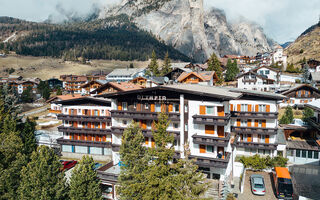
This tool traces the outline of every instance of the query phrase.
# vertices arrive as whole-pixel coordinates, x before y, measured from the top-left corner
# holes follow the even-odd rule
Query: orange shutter
[[[96,135],[95,137],[95,141],[99,141],[99,136]]]
[[[85,115],[85,109],[82,109],[82,115]]]
[[[247,126],[250,127],[252,126],[251,121],[253,120],[249,119],[247,121]]]
[[[206,113],[206,107],[202,105],[200,107],[200,115],[205,115]]]
[[[266,105],[266,112],[270,112],[270,105]]]
[[[77,140],[78,140],[78,134],[74,134],[74,139]]]
[[[69,137],[70,140],[72,140],[72,134],[70,134]]]
[[[142,129],[146,129],[147,128],[146,121],[144,119],[142,122]]]
[[[155,142],[153,138],[151,140],[151,147],[154,148],[155,146]]]
[[[77,115],[77,109],[74,109],[74,115]]]
[[[105,142],[106,142],[106,136],[104,134],[102,137],[102,141]]]
[[[200,151],[200,153],[206,153],[206,146],[204,145],[199,145]]]
[[[78,126],[78,122],[76,120],[74,123],[74,127],[77,128]]]
[[[252,112],[252,105],[250,103],[248,106],[248,112]]]
[[[237,126],[240,127],[241,126],[241,122],[240,119],[237,119]]]
[[[92,136],[90,135],[88,135],[88,140],[91,141],[92,141]]]
[[[171,112],[173,111],[173,105],[171,104],[169,104],[168,111]]]
[[[88,139],[88,135],[86,133],[85,135],[85,141],[89,140]]]
[[[149,143],[149,138],[147,137],[145,137],[145,144],[148,145]]]
[[[155,104],[151,104],[151,112],[155,112]]]
[[[224,110],[224,106],[221,107],[220,105],[218,108],[218,116],[225,116]]]
[[[120,102],[118,102],[118,110],[122,110],[122,103]]]
[[[266,135],[265,138],[265,143],[269,143],[269,135]]]
[[[85,140],[85,135],[83,134],[81,134],[81,140]]]
[[[248,134],[247,136],[247,140],[248,142],[252,142],[252,138],[251,134]]]
[[[210,125],[205,125],[205,134],[214,134],[214,126]]]
[[[104,122],[102,122],[102,129],[106,129],[106,123]]]
[[[91,128],[91,122],[88,122],[88,128]]]
[[[91,110],[88,110],[88,116],[91,116]]]
[[[255,120],[255,127],[258,127],[258,120]]]
[[[259,105],[255,105],[255,112],[259,112]]]
[[[69,115],[71,115],[71,109],[69,109]]]
[[[237,106],[237,111],[240,112],[241,110],[241,105],[239,103]]]
[[[262,120],[262,127],[265,128],[266,128],[266,120]]]
[[[233,104],[230,104],[230,111],[233,111],[234,107],[233,109]]]
[[[98,116],[100,116],[100,110],[98,110]]]

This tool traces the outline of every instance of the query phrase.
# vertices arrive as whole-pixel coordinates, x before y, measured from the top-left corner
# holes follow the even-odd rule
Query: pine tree
[[[29,86],[27,89],[22,92],[21,97],[21,101],[25,103],[31,103],[33,100],[32,91],[32,87]]]
[[[124,132],[122,139],[122,143],[120,147],[121,171],[118,179],[120,187],[118,191],[122,199],[129,200],[139,200],[143,197],[147,183],[145,178],[144,173],[148,164],[148,159],[146,153],[146,147],[142,146],[145,140],[143,135],[141,129],[137,123],[132,123]]]
[[[35,199],[58,200],[62,200],[67,198],[67,189],[64,177],[64,173],[60,171],[61,165],[59,161],[59,157],[55,154],[53,150],[48,147],[44,146],[39,146],[37,151],[33,152],[31,156],[31,160],[26,167],[23,167],[21,174],[21,181],[20,185],[18,189],[19,199]]]
[[[281,124],[288,124],[292,123],[294,118],[293,111],[291,106],[287,106],[287,107],[285,111],[285,112],[281,118],[279,122]]]
[[[207,71],[215,71],[215,73],[216,73],[218,77],[218,81],[217,82],[218,84],[222,84],[223,82],[223,75],[222,71],[221,64],[217,56],[213,53],[209,59],[208,62],[208,66]]]
[[[167,51],[164,59],[164,63],[162,67],[161,74],[163,76],[164,76],[170,72],[171,72],[172,68],[171,70],[171,61],[169,57],[169,53]]]
[[[304,122],[308,122],[308,119],[312,118],[313,116],[314,118],[314,112],[311,108],[307,107],[305,109],[304,107],[303,114],[303,120]]]
[[[303,77],[303,82],[305,83],[309,83],[310,81],[309,82],[310,73],[309,68],[310,68],[308,64],[304,64],[302,71],[303,75],[302,73]]]
[[[97,172],[93,169],[94,167],[94,162],[92,158],[92,157],[87,156],[83,156],[82,159],[78,165],[76,166],[70,179],[70,185],[69,196],[71,200],[76,200],[80,199],[85,200],[98,200],[102,199],[102,192],[100,186],[100,182],[97,176]]]
[[[232,63],[231,59],[228,59],[227,65],[227,69],[225,77],[226,82],[227,81],[233,81],[239,72],[239,69],[237,65],[237,61],[235,59]]]
[[[151,58],[151,61],[149,65],[148,64],[148,68],[146,74],[147,75],[152,76],[150,75],[155,76],[160,76],[159,65],[158,63],[156,54],[154,50],[153,50]]]
[[[24,147],[23,149],[23,153],[30,157],[33,151],[35,151],[37,148],[37,142],[35,136],[36,127],[36,123],[34,120],[30,120],[28,117],[25,122],[21,126],[21,132],[20,136],[23,142]]]

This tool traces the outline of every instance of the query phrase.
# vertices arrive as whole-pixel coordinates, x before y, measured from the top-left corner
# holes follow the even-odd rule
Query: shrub
[[[240,161],[245,167],[246,168],[250,168],[254,170],[259,170],[268,169],[276,167],[285,167],[287,163],[288,159],[280,156],[277,156],[273,158],[269,157],[271,156],[264,157],[260,157],[260,155],[256,154],[256,155],[249,157],[241,156]]]

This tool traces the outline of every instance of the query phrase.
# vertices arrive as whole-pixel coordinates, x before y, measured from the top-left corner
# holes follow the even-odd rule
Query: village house
[[[129,82],[119,82],[121,83],[113,82],[109,82],[105,84],[96,89],[91,92],[91,95],[98,95],[102,94],[109,93],[121,92],[131,90],[135,90],[143,88],[143,87],[138,84],[136,84]]]
[[[132,80],[135,78],[140,77],[144,77],[145,75],[146,69],[144,68],[126,68],[122,69],[116,69],[114,70],[106,76],[106,80],[109,82],[124,82]]]
[[[63,82],[63,86],[64,90],[68,92],[69,93],[80,94],[84,92],[85,94],[85,92],[81,87],[82,85],[87,83],[88,81],[87,76],[71,75],[61,75],[60,78]]]
[[[84,90],[82,90],[84,95],[90,95],[91,92],[97,89],[107,83],[107,81],[105,80],[93,80],[85,84],[81,85],[81,88]]]
[[[204,72],[184,72],[177,78],[177,82],[187,84],[202,84],[212,86],[218,81],[218,78],[215,72],[213,71],[206,71]]]
[[[275,91],[279,86],[274,79],[270,79],[263,75],[258,74],[252,71],[250,71],[245,73],[244,73],[236,77],[237,79],[237,88],[242,89],[252,90],[263,91]]]
[[[142,87],[143,88],[151,87],[155,87],[160,85],[164,85],[167,81],[168,83],[168,78],[166,77],[138,77],[130,81],[129,82]]]

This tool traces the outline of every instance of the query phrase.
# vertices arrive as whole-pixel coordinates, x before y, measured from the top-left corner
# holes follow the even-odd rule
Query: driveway
[[[269,173],[263,172],[259,172],[247,171],[246,173],[245,180],[244,191],[241,195],[240,193],[238,199],[241,200],[275,200],[277,199],[274,193],[273,183],[271,181],[271,174]],[[254,174],[259,174],[263,176],[264,178],[265,183],[266,187],[266,194],[263,196],[258,196],[253,194],[251,190],[250,180],[250,176]]]
[[[294,191],[297,195],[316,200],[320,199],[320,192],[319,194],[320,188],[320,166],[318,165],[292,165],[294,166],[289,166],[289,171],[290,171],[294,187]]]

